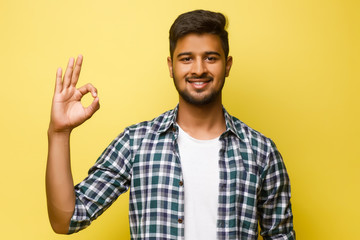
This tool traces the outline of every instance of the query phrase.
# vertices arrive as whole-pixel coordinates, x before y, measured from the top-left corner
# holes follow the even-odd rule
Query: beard
[[[176,89],[179,94],[187,103],[198,106],[201,106],[209,104],[215,101],[220,95],[224,85],[225,81],[225,75],[223,78],[222,84],[219,89],[212,90],[210,93],[202,95],[202,90],[193,94],[192,95],[189,91],[180,89],[176,82],[178,82],[174,73],[173,81]],[[186,77],[185,80],[186,82],[191,79],[206,79],[212,81],[213,81],[213,78],[209,76],[205,75],[202,75],[198,77],[197,76],[193,77]]]

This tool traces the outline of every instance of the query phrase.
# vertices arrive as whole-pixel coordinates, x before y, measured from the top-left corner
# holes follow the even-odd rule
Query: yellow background
[[[283,155],[291,180],[294,223],[298,239],[307,240],[358,239],[360,189],[358,173],[359,169],[360,99],[359,95],[360,41],[359,1],[324,0],[282,1],[237,0],[227,1],[204,0],[160,1],[130,0],[94,1],[59,1],[51,0],[25,1],[0,0],[0,78],[1,194],[0,239],[60,239],[128,239],[128,193],[120,197],[113,206],[89,227],[76,235],[68,236],[56,235],[52,231],[47,218],[44,178],[47,150],[47,130],[56,69],[65,66],[69,57],[84,54],[84,62],[79,85],[91,82],[98,88],[102,108],[89,121],[74,131],[72,137],[72,164],[75,183],[82,180],[90,167],[112,139],[128,125],[150,119],[175,106],[177,102],[177,94],[169,77],[166,62],[168,54],[168,29],[176,17],[186,11],[201,8],[223,12],[229,17],[230,52],[234,59],[233,67],[224,89],[224,104],[229,112],[274,140]]]

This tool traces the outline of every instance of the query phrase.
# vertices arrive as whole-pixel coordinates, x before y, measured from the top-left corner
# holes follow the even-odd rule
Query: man
[[[49,147],[46,182],[49,218],[54,231],[60,233],[73,233],[87,226],[111,205],[116,198],[130,188],[129,215],[131,239],[257,239],[259,221],[263,239],[295,239],[290,200],[290,183],[284,164],[278,151],[272,141],[228,113],[222,106],[222,89],[232,64],[232,57],[228,56],[229,50],[225,18],[222,14],[201,10],[197,10],[180,15],[173,24],[170,30],[170,56],[168,60],[169,71],[179,95],[179,103],[177,107],[150,121],[143,122],[126,128],[107,148],[89,171],[89,176],[74,188],[70,167],[70,157],[69,142],[71,131],[92,116],[99,108],[99,101],[96,88],[89,84],[76,89],[83,56],[78,57],[74,67],[74,59],[70,59],[63,78],[61,68],[57,71],[56,84],[48,133]],[[80,102],[82,96],[90,92],[94,99],[89,108],[84,108]]]

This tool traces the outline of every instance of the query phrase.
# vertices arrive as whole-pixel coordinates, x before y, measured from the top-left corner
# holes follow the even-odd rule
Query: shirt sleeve
[[[295,232],[293,228],[293,217],[290,200],[291,196],[290,181],[282,158],[274,143],[270,139],[271,146],[267,161],[267,165],[264,170],[261,176],[262,178],[262,185],[259,196],[258,207],[261,232],[260,233],[264,240],[291,240],[295,239]]]
[[[82,182],[75,186],[75,192],[76,198],[75,209],[70,224],[68,234],[76,232],[89,226],[91,222],[99,216],[117,199],[119,195],[127,191],[131,181],[131,157],[130,138],[127,130],[126,130],[121,134],[106,148],[93,167],[91,167],[86,178]]]

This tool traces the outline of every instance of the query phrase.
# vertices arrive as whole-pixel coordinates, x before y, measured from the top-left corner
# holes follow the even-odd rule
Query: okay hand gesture
[[[57,69],[55,91],[52,104],[51,118],[49,130],[56,132],[71,132],[72,129],[80,125],[92,116],[100,107],[96,88],[90,84],[87,84],[77,89],[76,85],[78,81],[80,73],[83,57],[79,54],[74,67],[74,59],[71,57],[62,80],[62,68]],[[92,103],[88,107],[84,107],[81,103],[82,97],[88,93],[91,93],[92,97],[94,98]]]

